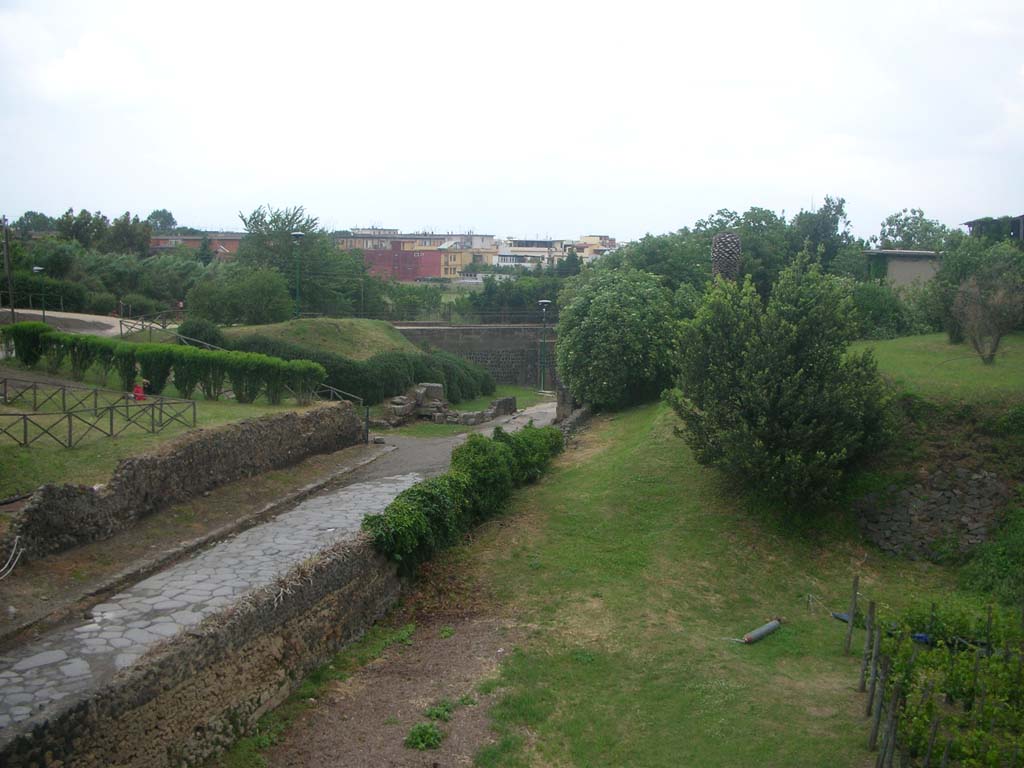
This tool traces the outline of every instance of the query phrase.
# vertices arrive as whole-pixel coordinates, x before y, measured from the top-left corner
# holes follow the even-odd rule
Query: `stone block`
[[[424,391],[424,397],[428,400],[444,400],[444,389],[443,384],[437,383],[420,383],[416,386],[418,391],[421,387]]]

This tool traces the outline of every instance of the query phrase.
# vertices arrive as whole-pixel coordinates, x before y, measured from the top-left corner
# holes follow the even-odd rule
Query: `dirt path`
[[[45,322],[65,332],[82,333],[103,336],[118,336],[120,327],[119,318],[102,315],[98,315],[46,310],[45,315]],[[40,310],[16,309],[16,318],[18,322],[33,321],[43,321],[44,315]],[[10,321],[10,310],[6,308],[0,315],[0,323],[6,323]]]

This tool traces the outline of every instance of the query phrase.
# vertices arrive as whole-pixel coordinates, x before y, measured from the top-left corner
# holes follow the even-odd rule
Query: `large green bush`
[[[555,427],[535,428],[531,425],[517,433],[506,433],[497,428],[493,440],[476,434],[452,453],[451,470],[447,473],[420,483],[403,492],[381,513],[366,516],[362,525],[378,550],[400,563],[403,571],[409,573],[439,550],[452,544],[472,525],[499,512],[514,486],[536,479],[563,445],[561,432]]]
[[[178,326],[177,333],[185,339],[179,340],[184,344],[189,344],[188,339],[197,340],[216,347],[226,348],[228,345],[224,335],[218,326],[212,321],[199,317],[190,317]]]
[[[558,326],[557,367],[560,378],[577,398],[594,406],[613,408],[657,396],[671,381],[674,368],[673,357],[678,335],[678,324],[674,316],[671,296],[654,275],[630,269],[599,270],[570,279],[560,301],[561,308]]]
[[[783,271],[766,306],[750,280],[741,285],[718,279],[694,319],[684,324],[680,356],[681,372],[677,388],[665,396],[685,424],[685,436],[701,463],[717,466],[761,493],[791,502],[811,503],[835,492],[845,466],[881,442],[887,433],[888,396],[870,353],[846,355],[847,344],[856,336],[855,316],[847,285],[841,279],[824,275],[819,267],[803,260]]]

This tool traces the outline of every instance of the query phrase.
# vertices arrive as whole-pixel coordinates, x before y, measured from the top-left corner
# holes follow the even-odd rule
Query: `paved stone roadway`
[[[205,616],[219,611],[249,591],[268,584],[297,563],[358,530],[363,515],[381,511],[401,491],[423,478],[412,473],[351,485],[334,492],[306,500],[291,511],[218,544],[211,549],[147,579],[92,609],[93,620],[58,630],[0,660],[0,730],[26,719],[43,715],[65,697],[103,684],[120,669],[129,666],[154,644],[200,622]]]

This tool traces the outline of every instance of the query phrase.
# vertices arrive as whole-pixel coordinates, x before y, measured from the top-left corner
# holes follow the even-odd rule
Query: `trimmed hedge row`
[[[475,434],[453,451],[449,472],[417,484],[399,494],[383,513],[366,515],[361,526],[381,553],[400,563],[404,573],[410,573],[436,552],[454,543],[473,525],[499,512],[516,486],[532,482],[541,476],[553,457],[563,449],[563,435],[556,427],[535,428],[532,424],[515,433],[508,433],[496,428],[491,439]]]
[[[134,344],[108,338],[58,332],[44,323],[18,323],[0,329],[4,339],[13,342],[15,357],[29,368],[44,357],[49,371],[58,372],[66,359],[70,359],[73,379],[81,380],[92,365],[98,365],[106,378],[112,368],[116,370],[125,391],[133,389],[138,373],[149,382],[150,392],[161,394],[173,373],[174,382],[180,396],[191,399],[197,387],[207,400],[217,400],[226,380],[230,380],[236,401],[243,403],[253,402],[260,394],[265,394],[271,404],[280,404],[287,386],[295,393],[300,402],[310,402],[316,389],[325,380],[326,372],[320,364],[304,359],[287,360],[262,354],[234,351],[216,351],[187,346],[160,344]]]
[[[480,366],[446,352],[416,353],[393,351],[380,353],[364,361],[356,360],[255,334],[227,340],[232,349],[271,355],[285,359],[308,359],[319,363],[326,371],[326,383],[335,388],[361,396],[367,404],[378,403],[389,397],[406,392],[413,384],[421,382],[438,382],[444,385],[446,398],[453,404],[495,392],[495,382],[489,373]]]

